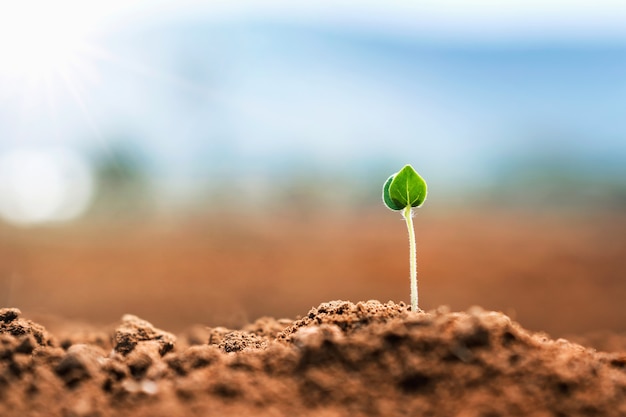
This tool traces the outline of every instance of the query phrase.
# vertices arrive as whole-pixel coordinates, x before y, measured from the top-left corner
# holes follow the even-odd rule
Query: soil
[[[262,318],[235,330],[222,327],[194,327],[176,336],[132,315],[125,315],[114,330],[67,331],[62,337],[50,333],[42,326],[22,317],[19,309],[0,308],[0,416],[23,416],[406,416],[626,416],[626,352],[603,353],[562,339],[554,340],[544,334],[527,331],[504,314],[474,307],[464,312],[450,312],[446,307],[427,312],[412,312],[402,303],[332,301],[323,303],[297,320]]]
[[[67,319],[99,326],[111,324],[130,312],[178,334],[194,323],[239,328],[261,316],[294,317],[329,299],[409,301],[407,229],[400,215],[381,207],[360,208],[357,213],[300,209],[280,212],[229,213],[172,218],[121,220],[99,224],[76,224],[20,229],[0,224],[0,308],[14,306],[58,335],[68,330]],[[480,210],[446,212],[434,206],[434,200],[415,216],[420,297],[420,306],[428,311],[447,304],[454,311],[463,311],[474,305],[503,312],[531,331],[543,331],[556,338],[594,334],[592,348],[607,349],[597,332],[605,331],[622,336],[621,348],[626,349],[626,213],[617,210],[563,211]],[[59,327],[51,315],[62,318]]]
[[[342,214],[310,212],[228,214],[179,218],[139,219],[22,229],[0,224],[0,416],[327,416],[592,416],[626,416],[626,215],[619,210],[538,212],[505,210],[450,212],[423,209],[415,218],[418,247],[420,306],[429,312],[411,313],[403,303],[359,302],[320,302],[331,299],[366,300],[401,300],[409,298],[406,231],[401,219],[383,208]]]

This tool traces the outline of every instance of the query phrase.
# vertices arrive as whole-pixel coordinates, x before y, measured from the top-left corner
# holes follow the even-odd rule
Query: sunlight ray
[[[92,132],[99,141],[103,142],[103,135],[94,117],[88,107],[83,96],[84,92],[77,84],[73,82],[69,73],[61,71],[59,74],[64,82],[64,84],[74,99],[81,111],[91,129]]]
[[[60,138],[61,134],[59,126],[58,110],[57,105],[57,99],[54,90],[54,85],[51,79],[50,74],[46,74],[44,78],[44,92],[46,105],[48,113],[48,119],[52,125],[51,131],[55,138],[53,139]]]

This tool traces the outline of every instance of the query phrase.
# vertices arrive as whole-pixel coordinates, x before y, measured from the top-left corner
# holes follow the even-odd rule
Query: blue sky
[[[255,22],[239,22],[208,26],[199,21],[161,26],[121,37],[119,49],[113,39],[111,50],[125,50],[123,59],[141,62],[145,69],[126,69],[110,63],[102,64],[102,76],[116,81],[121,97],[117,103],[108,85],[103,84],[92,104],[107,121],[99,124],[127,130],[160,158],[181,159],[185,165],[187,158],[217,152],[216,156],[268,161],[272,164],[291,155],[305,154],[328,165],[378,155],[392,159],[424,156],[422,164],[453,162],[458,166],[480,164],[490,159],[544,147],[562,148],[563,152],[582,153],[624,152],[626,127],[621,115],[626,101],[626,47],[619,44],[582,45],[552,43],[522,46],[440,43],[341,32],[336,29]]]

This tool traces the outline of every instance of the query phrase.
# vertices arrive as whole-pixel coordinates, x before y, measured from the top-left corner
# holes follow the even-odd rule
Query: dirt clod
[[[256,350],[265,348],[268,343],[267,339],[260,337],[253,333],[249,333],[241,331],[232,331],[225,335],[223,339],[219,344],[219,348],[224,350],[226,352],[237,352],[247,350]]]
[[[158,351],[161,356],[174,349],[176,337],[170,333],[161,330],[156,328],[150,323],[139,318],[133,315],[127,314],[122,319],[122,325],[115,330],[114,339],[114,350],[125,355],[131,352],[139,343],[149,341],[156,341],[159,347]]]
[[[7,323],[9,323],[13,321],[18,318],[21,313],[20,309],[14,308],[4,308],[0,309],[0,321]]]
[[[37,345],[50,345],[52,342],[42,326],[27,320],[20,319],[21,311],[16,308],[2,308],[0,311],[0,334],[6,334],[18,337],[20,336],[31,335],[35,338]]]

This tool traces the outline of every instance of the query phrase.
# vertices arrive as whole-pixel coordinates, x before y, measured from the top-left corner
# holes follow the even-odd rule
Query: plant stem
[[[407,206],[402,213],[407,225],[409,240],[410,262],[410,277],[411,299],[411,311],[418,311],[418,297],[417,280],[416,249],[415,236],[412,218],[412,206]]]

